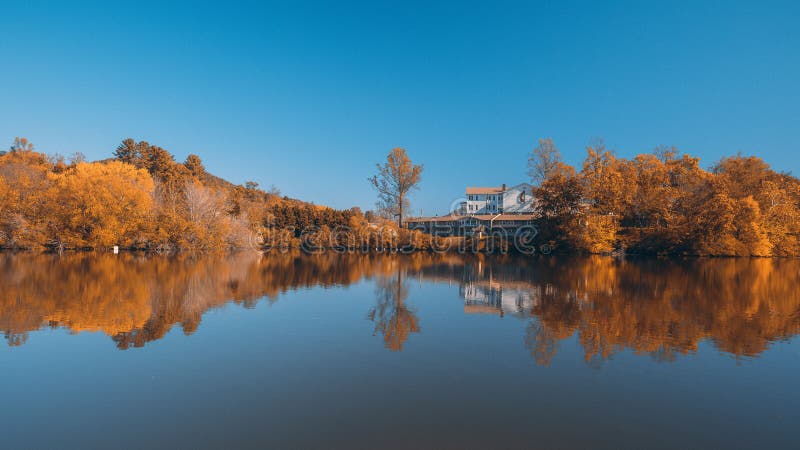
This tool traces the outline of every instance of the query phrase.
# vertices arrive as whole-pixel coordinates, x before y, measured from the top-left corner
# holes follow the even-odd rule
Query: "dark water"
[[[639,260],[604,258],[541,258],[442,256],[233,255],[177,258],[80,254],[61,256],[0,254],[0,327],[7,343],[0,348],[0,448],[13,448],[633,448],[797,448],[800,413],[800,261],[763,259]]]

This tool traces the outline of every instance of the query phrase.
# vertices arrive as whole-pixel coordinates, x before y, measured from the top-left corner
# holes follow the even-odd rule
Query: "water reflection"
[[[411,256],[260,254],[243,253],[218,256],[164,258],[135,255],[74,254],[62,256],[0,253],[0,327],[9,346],[23,345],[31,332],[44,327],[63,327],[73,332],[98,331],[109,335],[120,349],[139,347],[161,338],[175,325],[189,335],[197,329],[206,310],[232,302],[251,308],[259,300],[275,302],[283,291],[304,287],[349,285],[370,278],[375,286],[375,305],[367,314],[388,350],[401,351],[412,333],[421,336],[420,319],[426,304],[415,300],[408,279],[456,285],[466,314],[494,314],[502,318],[527,321],[520,345],[540,364],[549,365],[563,340],[577,336],[588,361],[603,360],[626,348],[665,361],[697,350],[700,341],[709,340],[722,351],[738,356],[757,356],[767,349],[771,342],[796,335],[800,330],[800,261],[772,259],[622,260],[602,257],[568,258],[530,258],[416,254]]]
[[[601,257],[570,259],[549,258],[496,264],[478,262],[464,267],[460,291],[465,303],[464,312],[507,314],[529,319],[524,344],[538,363],[547,365],[558,350],[558,343],[576,334],[585,351],[585,360],[606,359],[622,349],[631,349],[640,354],[648,354],[659,360],[673,360],[677,355],[696,351],[699,342],[709,338],[720,350],[739,356],[756,356],[766,350],[770,342],[795,336],[800,330],[800,264],[797,260],[755,259],[621,260]]]
[[[376,281],[376,299],[377,305],[369,314],[369,319],[375,322],[375,334],[383,335],[385,347],[393,351],[400,351],[411,333],[420,333],[419,320],[414,311],[410,310],[405,304],[409,294],[409,289],[404,276],[404,270],[398,265],[396,274],[392,276],[381,276]]]

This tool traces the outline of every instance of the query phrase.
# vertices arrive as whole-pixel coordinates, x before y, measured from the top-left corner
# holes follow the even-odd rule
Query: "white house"
[[[500,214],[530,214],[534,213],[535,205],[532,189],[532,185],[525,183],[521,183],[509,188],[504,184],[500,187],[470,187],[466,188],[466,202],[461,204],[462,214],[471,215]]]
[[[537,203],[533,196],[532,185],[525,183],[520,183],[508,189],[505,184],[500,187],[466,187],[466,201],[460,203],[458,209],[445,216],[407,218],[404,224],[408,229],[416,229],[426,233],[442,236],[471,236],[476,234],[489,233],[498,229],[513,233],[524,227],[532,225],[537,216]]]

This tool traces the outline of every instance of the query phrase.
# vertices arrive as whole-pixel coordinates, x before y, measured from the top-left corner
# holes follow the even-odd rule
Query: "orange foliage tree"
[[[148,230],[150,213],[153,201],[154,182],[146,171],[118,161],[112,161],[107,163],[81,163],[63,173],[50,175],[53,180],[52,195],[55,221],[52,225],[53,238],[60,246],[91,247],[107,247],[112,245],[133,246],[142,241]]]
[[[723,159],[709,171],[700,168],[698,159],[685,154],[681,155],[673,148],[659,148],[652,154],[640,154],[629,160],[619,157],[601,146],[587,148],[587,156],[579,173],[563,163],[551,142],[543,151],[541,143],[530,157],[529,167],[536,167],[534,181],[542,181],[534,190],[541,215],[539,220],[540,238],[563,248],[570,248],[593,253],[606,253],[621,250],[637,253],[704,255],[715,256],[800,256],[800,180],[787,174],[775,172],[761,158],[738,155]]]

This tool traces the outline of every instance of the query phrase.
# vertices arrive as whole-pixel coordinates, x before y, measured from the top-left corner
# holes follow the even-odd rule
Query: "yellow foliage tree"
[[[45,228],[49,218],[48,197],[51,183],[47,175],[51,167],[46,155],[33,151],[32,146],[23,139],[18,138],[11,151],[0,157],[0,179],[3,183],[3,194],[0,198],[0,245],[13,247],[30,248],[40,245],[46,238]]]
[[[57,223],[54,229],[55,241],[62,246],[73,247],[102,247],[114,245],[130,246],[136,243],[137,239],[148,227],[148,217],[152,205],[154,185],[152,178],[146,171],[118,161],[105,163],[79,163],[72,169],[60,174],[52,174]]]
[[[578,249],[591,253],[612,253],[616,248],[618,225],[614,216],[597,214],[589,214],[579,219],[579,224],[575,229],[573,236],[573,241]]]
[[[747,196],[737,202],[736,213],[734,219],[734,226],[736,230],[736,235],[741,245],[736,254],[740,256],[771,256],[773,247],[764,228],[763,219],[759,205],[752,196]]]

